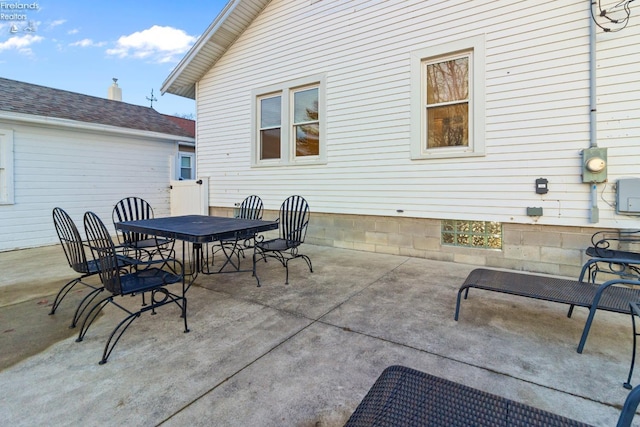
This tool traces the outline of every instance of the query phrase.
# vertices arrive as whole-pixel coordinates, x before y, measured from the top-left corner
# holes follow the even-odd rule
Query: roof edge
[[[108,133],[167,140],[174,142],[195,143],[195,138],[168,134],[164,133],[126,128],[116,126],[83,122],[74,120],[18,113],[0,111],[0,120],[10,120],[25,123],[37,124],[41,125],[70,128],[89,131]]]
[[[211,39],[233,11],[242,0],[230,0],[223,9],[182,59],[176,66],[165,80],[162,85],[160,90],[162,95],[168,92],[171,85],[175,82],[180,75],[191,62],[199,53],[205,44]],[[193,98],[190,99],[195,99],[195,95]]]

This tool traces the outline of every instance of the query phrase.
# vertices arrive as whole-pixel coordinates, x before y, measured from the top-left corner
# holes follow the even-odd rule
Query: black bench
[[[345,427],[408,427],[439,426],[448,427],[489,426],[493,427],[506,426],[589,426],[583,423],[530,406],[403,366],[392,366],[385,369],[368,392],[345,425]],[[635,410],[635,405],[628,409],[629,426]]]
[[[474,288],[571,305],[567,316],[571,317],[574,305],[589,308],[589,314],[577,349],[577,353],[582,353],[595,313],[597,309],[620,313],[630,314],[629,302],[640,301],[640,288],[629,285],[640,286],[640,281],[624,279],[616,279],[608,281],[600,285],[590,283],[580,280],[576,281],[526,273],[522,273],[487,269],[475,269],[468,276],[458,291],[457,300],[454,319],[458,321],[462,293],[467,300],[469,288]],[[580,278],[584,277],[585,267]]]

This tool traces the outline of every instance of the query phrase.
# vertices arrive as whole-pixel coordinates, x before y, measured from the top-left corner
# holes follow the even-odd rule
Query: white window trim
[[[252,100],[251,127],[252,131],[251,144],[251,167],[293,166],[327,164],[326,117],[326,74],[320,74],[254,89],[251,93]],[[306,156],[296,157],[294,135],[292,135],[293,113],[291,107],[293,100],[293,91],[314,86],[318,86],[318,108],[320,137],[319,144],[319,156]],[[259,99],[277,94],[281,95],[281,158],[261,160],[259,155],[260,149],[260,142],[258,117]]]
[[[13,130],[0,129],[0,205],[7,204],[14,204],[14,151],[13,147],[14,143]]]
[[[479,35],[411,52],[411,158],[415,160],[426,159],[480,156],[485,156],[485,35]],[[471,69],[469,87],[471,92],[469,109],[470,113],[469,146],[426,149],[426,138],[425,89],[426,81],[424,77],[423,64],[425,60],[431,60],[440,57],[450,57],[455,53],[471,52],[471,61],[469,65]]]

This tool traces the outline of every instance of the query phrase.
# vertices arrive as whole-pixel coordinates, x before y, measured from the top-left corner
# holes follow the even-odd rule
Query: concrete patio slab
[[[46,314],[58,288],[75,275],[51,247],[0,254],[0,322],[0,364],[0,412],[5,425],[184,425],[341,426],[386,366],[401,364],[594,425],[615,425],[627,392],[621,385],[626,379],[633,343],[629,316],[598,312],[583,354],[575,352],[586,317],[586,310],[577,310],[567,319],[566,306],[474,290],[462,304],[459,322],[453,320],[457,289],[474,266],[308,245],[302,248],[313,260],[314,274],[301,259],[290,263],[290,285],[284,285],[284,269],[275,261],[258,265],[262,285],[259,289],[250,273],[199,276],[188,294],[190,333],[184,334],[177,307],[165,306],[154,316],[144,315],[129,328],[105,365],[97,365],[109,331],[122,318],[120,310],[108,306],[80,344],[67,328],[74,304],[84,293],[75,292],[53,317]],[[44,254],[57,261],[48,261],[46,270],[27,265]],[[22,342],[41,341],[45,347],[23,353]],[[138,298],[120,298],[127,306],[139,304]],[[3,358],[6,353],[18,354],[12,358]]]

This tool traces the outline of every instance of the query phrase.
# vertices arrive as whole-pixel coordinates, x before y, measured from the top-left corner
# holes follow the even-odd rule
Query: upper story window
[[[13,131],[11,130],[0,129],[0,204],[14,204],[14,179],[13,160]]]
[[[324,76],[316,76],[259,89],[253,91],[254,117],[254,136],[252,142],[252,166],[273,166],[326,163],[325,121]]]
[[[413,52],[411,56],[412,100],[411,147],[412,159],[418,159],[473,156],[484,155],[484,108],[484,36],[479,36]]]

